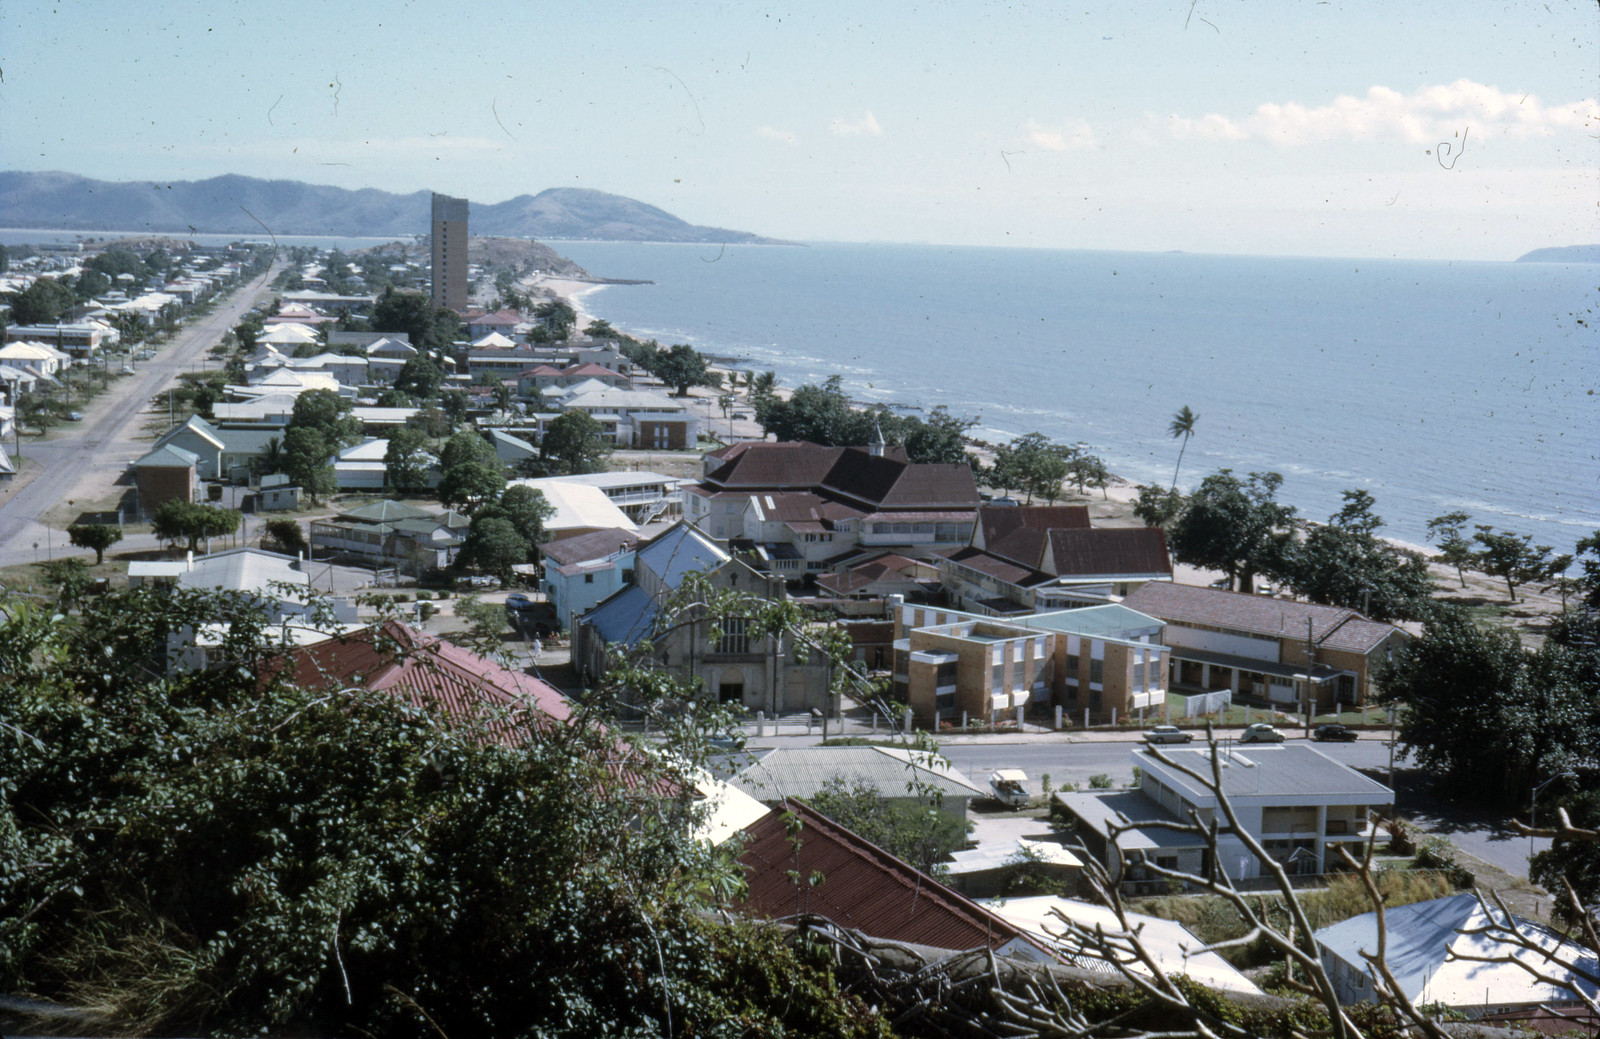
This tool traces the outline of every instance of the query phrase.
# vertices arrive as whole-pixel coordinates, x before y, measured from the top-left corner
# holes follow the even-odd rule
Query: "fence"
[[[1172,694],[1183,701],[1182,718],[1192,718],[1202,715],[1220,712],[1232,706],[1232,690],[1219,690],[1207,693],[1184,696],[1180,694]]]

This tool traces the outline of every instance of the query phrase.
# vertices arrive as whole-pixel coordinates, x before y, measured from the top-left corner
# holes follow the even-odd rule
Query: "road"
[[[241,287],[210,314],[187,326],[150,361],[142,362],[136,374],[115,381],[107,392],[86,404],[86,417],[75,432],[49,440],[23,441],[21,455],[39,470],[24,485],[0,494],[0,566],[31,562],[37,554],[34,544],[68,547],[63,531],[47,529],[41,519],[60,502],[71,500],[98,500],[109,494],[128,468],[128,463],[149,451],[150,443],[141,437],[145,408],[150,399],[173,383],[179,373],[202,366],[208,349],[239,321],[260,295],[270,292],[269,285],[287,261],[278,261],[267,272]]]

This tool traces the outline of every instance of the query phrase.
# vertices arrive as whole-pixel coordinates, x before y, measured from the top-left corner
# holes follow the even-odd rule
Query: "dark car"
[[[532,635],[542,638],[560,630],[560,624],[553,606],[549,602],[532,600],[528,596],[515,593],[508,596],[505,605],[507,619],[516,630],[525,637]]]
[[[1357,732],[1339,724],[1325,724],[1317,727],[1313,732],[1313,739],[1319,741],[1352,742],[1357,741],[1359,737]]]

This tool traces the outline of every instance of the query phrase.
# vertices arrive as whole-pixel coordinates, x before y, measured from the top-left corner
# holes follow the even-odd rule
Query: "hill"
[[[1590,244],[1543,248],[1534,250],[1517,258],[1517,262],[1600,263],[1600,244]]]
[[[231,174],[201,181],[145,182],[101,182],[63,172],[0,171],[0,227],[186,233],[261,233],[264,227],[278,234],[356,236],[409,236],[429,231],[430,192],[397,194],[374,189],[353,190],[286,180],[266,180]],[[589,189],[557,188],[492,204],[473,204],[469,222],[473,235],[705,243],[774,243],[751,233],[691,224],[644,202]]]

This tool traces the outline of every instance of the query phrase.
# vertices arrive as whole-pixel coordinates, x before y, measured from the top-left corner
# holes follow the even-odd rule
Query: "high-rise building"
[[[467,268],[468,244],[468,200],[434,193],[432,197],[432,247],[431,296],[434,304],[460,313],[466,309],[468,298]]]

